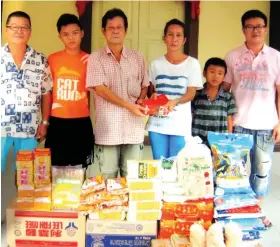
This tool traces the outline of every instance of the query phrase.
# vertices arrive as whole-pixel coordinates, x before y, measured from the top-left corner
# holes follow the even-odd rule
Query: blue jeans
[[[149,137],[151,145],[154,160],[155,159],[161,159],[161,157],[167,158],[175,156],[183,149],[186,143],[185,142],[185,136],[167,135],[158,133],[150,131],[149,132]]]
[[[24,138],[6,137],[2,137],[1,140],[1,172],[4,172],[6,167],[6,162],[7,156],[12,146],[14,146],[14,160],[19,150],[28,150],[32,151],[37,147],[38,143],[36,139],[34,138]],[[16,167],[15,162],[14,164],[14,170]]]
[[[250,153],[251,168],[250,181],[251,186],[254,191],[259,198],[266,196],[268,193],[270,182],[272,159],[274,147],[274,142],[272,136],[273,130],[254,130],[246,129],[240,126],[234,126],[234,133],[238,133],[249,134],[253,135],[254,143]]]

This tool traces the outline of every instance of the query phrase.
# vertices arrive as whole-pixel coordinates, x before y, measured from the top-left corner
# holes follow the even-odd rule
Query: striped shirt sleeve
[[[228,93],[228,97],[227,101],[228,103],[228,107],[227,112],[228,110],[228,116],[237,113],[237,110],[234,97],[233,96],[231,93]]]

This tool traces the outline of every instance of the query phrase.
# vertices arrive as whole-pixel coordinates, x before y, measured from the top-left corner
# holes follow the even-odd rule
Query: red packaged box
[[[182,203],[168,203],[164,202],[163,204],[162,211],[162,220],[171,220],[182,219],[188,221],[196,221],[202,219],[205,221],[211,220],[213,219],[214,209],[213,198],[208,199],[194,200],[193,200]]]
[[[143,101],[143,107],[145,107],[145,114],[154,115],[152,114],[163,115],[167,115],[168,113],[168,108],[163,106],[168,103],[169,99],[163,94],[160,95],[156,97],[158,98],[154,99],[151,98]]]

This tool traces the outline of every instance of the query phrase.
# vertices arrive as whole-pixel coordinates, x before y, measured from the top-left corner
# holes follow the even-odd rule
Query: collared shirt
[[[262,49],[256,57],[253,52],[244,45],[228,53],[225,59],[228,67],[228,72],[225,77],[225,82],[231,83],[231,89],[236,101],[238,112],[234,117],[234,124],[248,129],[263,130],[273,129],[277,123],[278,119],[275,101],[276,87],[280,85],[280,52],[266,45]]]
[[[50,92],[52,87],[52,79],[51,74],[47,60],[43,54],[36,51],[32,47],[27,46],[22,65],[20,69],[15,64],[7,44],[1,48],[1,127],[2,138],[7,136],[23,138],[31,138],[35,136],[40,119],[41,96]]]
[[[121,98],[128,103],[135,104],[141,92],[141,89],[149,86],[147,70],[144,57],[138,51],[123,47],[120,62],[118,62],[109,48],[105,47],[99,51],[92,53],[89,57],[88,61],[86,87],[89,89],[101,85],[107,86],[113,93]],[[142,143],[144,139],[144,118],[135,115],[125,108],[119,106],[111,103],[105,99],[99,96],[94,91],[95,119],[95,144],[104,145],[137,144]]]
[[[197,91],[196,95],[192,103],[193,119],[193,123],[192,132],[193,136],[199,136],[205,142],[207,142],[207,137],[208,131],[219,132],[224,133],[228,131],[228,125],[227,120],[229,115],[233,115],[237,112],[234,99],[231,93],[224,91],[221,87],[217,95],[213,101],[211,101],[207,94],[206,89],[206,83],[202,90]]]

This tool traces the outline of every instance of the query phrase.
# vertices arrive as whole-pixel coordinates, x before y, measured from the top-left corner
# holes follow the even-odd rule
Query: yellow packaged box
[[[127,214],[127,220],[130,221],[139,221],[137,220],[144,221],[153,221],[158,220],[160,219],[162,214],[161,210],[155,210],[137,211],[133,211],[129,209],[128,213]]]
[[[160,173],[161,169],[161,161],[159,160],[128,160],[127,163],[127,178],[132,179],[156,179],[154,178],[160,179],[161,177]]]
[[[18,210],[13,203],[7,210],[7,246],[12,247],[44,247],[48,246],[57,247],[66,246],[85,247],[85,217],[78,214],[78,212],[56,211],[50,211]]]
[[[100,212],[94,212],[89,214],[89,219],[94,220],[120,220],[122,221],[126,219],[126,212],[124,211],[106,212],[98,211]]]
[[[161,186],[162,184],[160,179],[127,179],[128,186],[130,190],[161,190]]]
[[[150,210],[161,210],[162,206],[162,201],[130,201],[129,204],[129,209],[133,211]]]
[[[158,201],[162,200],[162,191],[147,190],[143,190],[141,191],[130,191],[129,196],[129,200],[132,201]]]

